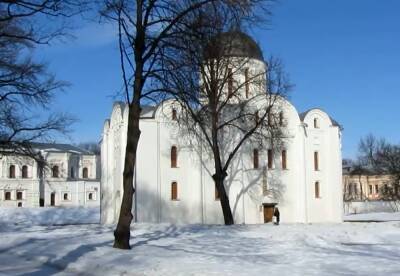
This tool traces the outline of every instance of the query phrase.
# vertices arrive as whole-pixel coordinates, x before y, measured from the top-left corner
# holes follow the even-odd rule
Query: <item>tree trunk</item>
[[[228,195],[227,197],[226,191],[224,185],[224,180],[227,176],[226,172],[216,172],[212,177],[214,181],[220,197],[220,201],[223,213],[225,226],[226,225],[230,225],[234,224],[234,221],[230,205]]]
[[[136,156],[137,148],[140,136],[139,122],[140,114],[140,105],[134,103],[129,106],[128,128],[127,133],[127,139],[123,177],[123,195],[118,223],[114,235],[115,238],[113,247],[121,249],[131,249],[129,242],[130,240],[130,226],[133,218],[132,213],[132,203],[135,190],[133,186],[133,179],[136,160]]]

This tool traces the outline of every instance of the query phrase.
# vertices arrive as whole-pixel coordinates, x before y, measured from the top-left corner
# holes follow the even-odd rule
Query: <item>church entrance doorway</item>
[[[50,202],[51,206],[55,206],[55,193],[53,193],[55,192],[51,193],[51,204]]]
[[[268,223],[273,221],[273,218],[275,206],[277,204],[263,204],[263,205],[264,223]]]

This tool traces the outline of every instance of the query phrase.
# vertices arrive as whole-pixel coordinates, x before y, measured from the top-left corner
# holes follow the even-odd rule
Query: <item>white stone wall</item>
[[[185,142],[170,119],[171,101],[159,105],[153,117],[143,118],[140,122],[141,134],[137,157],[137,172],[135,178],[136,194],[133,208],[136,220],[142,222],[201,223],[223,223],[220,202],[214,198],[214,183],[211,177],[213,173],[212,159],[207,154],[207,150],[192,143]],[[275,153],[274,168],[267,171],[267,185],[279,207],[282,222],[335,222],[342,221],[342,211],[340,130],[338,126],[334,126],[326,113],[318,109],[310,110],[302,122],[295,108],[285,100],[281,100],[284,111],[288,136],[283,147],[287,150],[287,170],[281,170],[281,152]],[[260,152],[260,170],[252,169],[252,145],[245,145],[232,164],[226,184],[229,189],[230,201],[236,223],[263,223],[263,210],[264,196],[262,192],[263,170],[267,160],[266,149]],[[122,194],[122,177],[123,152],[126,143],[125,132],[116,130],[115,124],[122,125],[117,128],[126,131],[126,120],[121,121],[120,113],[127,111],[123,105],[116,105],[113,110],[111,120],[106,122],[102,140],[102,189],[103,193],[101,217],[104,224],[116,222]],[[170,168],[170,149],[174,144],[178,149],[178,168]],[[171,200],[171,184],[175,180],[178,184],[178,200]],[[319,152],[319,171],[314,171],[314,150]],[[314,181],[320,181],[320,198],[315,198]],[[313,120],[317,117],[319,121],[318,129],[313,127]]]
[[[40,188],[43,184],[44,200],[45,206],[51,206],[51,193],[54,193],[55,198],[55,202],[54,206],[100,206],[100,185],[96,175],[96,165],[97,161],[95,155],[85,155],[67,152],[42,151],[42,154],[46,160],[47,164],[44,169],[44,177],[40,179],[37,162],[31,158],[27,157],[14,156],[3,156],[0,162],[0,207],[39,207],[40,203]],[[59,177],[52,177],[52,166],[59,166]],[[87,166],[89,174],[87,179],[82,179],[82,169]],[[28,174],[26,178],[22,177],[22,166],[28,166]],[[10,166],[15,165],[15,178],[10,178]],[[66,201],[64,199],[63,194],[68,194]],[[18,198],[19,192],[22,192],[22,198]],[[8,193],[10,193],[10,199],[6,198]],[[74,171],[74,176],[71,172],[72,167]]]

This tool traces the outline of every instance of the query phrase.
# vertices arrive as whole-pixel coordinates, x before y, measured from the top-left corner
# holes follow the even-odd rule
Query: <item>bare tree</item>
[[[120,56],[126,101],[129,107],[128,123],[123,178],[123,195],[117,228],[114,232],[115,239],[113,247],[123,249],[130,249],[130,227],[132,219],[132,203],[134,192],[133,179],[137,147],[140,136],[139,122],[141,109],[141,101],[158,101],[160,94],[164,94],[159,85],[159,78],[163,70],[163,53],[169,46],[170,38],[180,36],[176,31],[178,25],[184,24],[184,19],[206,5],[225,5],[231,7],[231,11],[245,11],[252,8],[254,3],[266,1],[256,0],[247,1],[235,0],[138,0],[134,1],[122,0],[104,0],[105,7],[102,13],[105,17],[118,23]]]
[[[57,91],[61,91],[67,86],[66,82],[56,80],[55,76],[48,71],[46,64],[36,61],[33,57],[33,51],[38,45],[49,44],[52,40],[65,36],[67,28],[66,19],[82,11],[85,1],[65,0],[23,0],[8,1],[0,1],[0,143],[1,153],[6,154],[14,152],[36,156],[30,146],[32,141],[50,139],[54,133],[66,134],[69,126],[73,120],[70,116],[62,113],[53,113],[45,117],[42,113],[49,108]]]
[[[245,145],[256,145],[259,150],[266,149],[281,148],[285,137],[282,100],[286,97],[291,87],[280,60],[272,57],[266,62],[261,61],[261,52],[255,42],[245,34],[237,30],[238,24],[243,23],[244,17],[232,18],[230,12],[223,8],[212,9],[204,10],[200,13],[179,32],[186,34],[169,43],[178,45],[175,51],[171,53],[165,53],[165,65],[168,69],[163,77],[164,88],[180,103],[182,111],[178,119],[182,131],[192,137],[204,147],[213,161],[213,170],[212,177],[218,192],[224,219],[226,225],[235,224],[225,183],[229,169],[238,153]],[[199,22],[209,22],[205,25],[201,24],[202,28],[198,28]],[[248,55],[243,55],[243,48],[249,48],[244,50]],[[257,154],[252,152],[248,154]]]
[[[389,175],[391,178],[390,186],[384,187],[382,193],[382,198],[386,200],[396,201],[400,201],[400,145],[391,144],[383,138],[379,139],[371,134],[360,140],[359,147],[359,151],[360,159],[365,167],[374,169],[379,174]]]

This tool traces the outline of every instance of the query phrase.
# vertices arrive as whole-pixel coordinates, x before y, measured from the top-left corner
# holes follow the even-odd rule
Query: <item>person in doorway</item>
[[[277,225],[279,225],[280,219],[280,213],[278,208],[276,206],[274,209],[274,215],[276,218],[276,220],[274,224]]]

